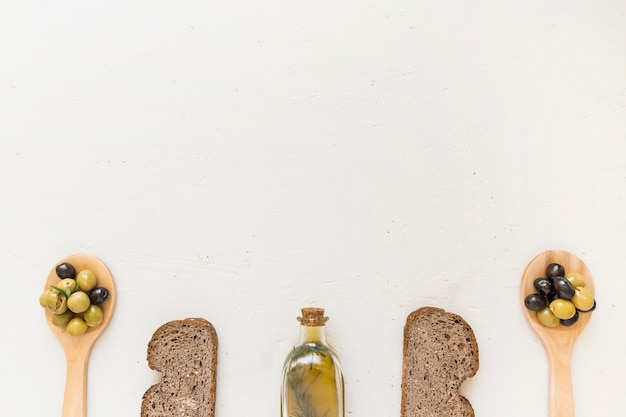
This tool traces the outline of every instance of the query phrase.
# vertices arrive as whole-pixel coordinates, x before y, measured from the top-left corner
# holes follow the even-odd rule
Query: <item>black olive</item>
[[[533,284],[536,290],[541,294],[547,297],[551,297],[555,294],[555,290],[551,279],[546,277],[542,277],[534,280]]]
[[[571,299],[574,295],[576,291],[574,287],[571,282],[567,279],[561,276],[553,277],[552,283],[555,290],[559,298],[567,299]]]
[[[565,326],[571,326],[577,322],[578,321],[579,315],[578,311],[576,311],[574,315],[570,318],[565,320],[560,320],[560,323]]]
[[[62,263],[58,265],[57,265],[55,270],[58,277],[62,279],[69,278],[74,279],[76,276],[76,271],[73,265],[72,265],[68,263]]]
[[[546,307],[547,303],[545,296],[538,293],[534,293],[527,296],[524,301],[526,308],[532,311],[538,311]]]
[[[565,272],[564,268],[561,264],[555,263],[551,263],[547,266],[546,271],[546,276],[549,278],[553,278],[557,276],[565,276]]]
[[[109,291],[106,288],[102,287],[97,287],[92,290],[89,295],[90,300],[92,304],[99,304],[103,303],[107,299],[109,295]]]

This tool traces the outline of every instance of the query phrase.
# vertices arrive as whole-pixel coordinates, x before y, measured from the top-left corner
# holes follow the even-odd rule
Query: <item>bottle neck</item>
[[[326,329],[324,325],[320,326],[310,326],[300,325],[300,343],[308,343],[315,342],[323,344],[326,344]]]

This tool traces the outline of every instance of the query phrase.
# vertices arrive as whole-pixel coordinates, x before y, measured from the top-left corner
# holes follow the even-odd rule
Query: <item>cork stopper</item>
[[[304,326],[324,326],[329,317],[324,317],[324,308],[307,307],[309,308],[301,308],[302,317],[298,317],[298,321]]]

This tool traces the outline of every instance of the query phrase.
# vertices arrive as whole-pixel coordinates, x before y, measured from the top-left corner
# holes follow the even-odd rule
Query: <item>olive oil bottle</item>
[[[336,353],[326,342],[325,325],[328,318],[324,316],[324,310],[320,308],[302,308],[302,317],[297,317],[300,324],[300,338],[297,344],[286,358],[284,366],[281,393],[281,417],[344,417],[344,382],[339,362]]]

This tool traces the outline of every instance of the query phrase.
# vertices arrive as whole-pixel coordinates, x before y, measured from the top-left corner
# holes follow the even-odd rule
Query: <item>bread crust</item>
[[[218,341],[216,331],[211,323],[201,318],[186,318],[165,323],[156,330],[148,344],[147,353],[147,360],[150,368],[161,373],[161,381],[151,386],[143,395],[141,407],[141,417],[214,417],[216,398],[216,374]]]
[[[472,328],[461,316],[435,307],[423,307],[409,314],[404,328],[401,417],[433,417],[437,416],[454,417],[475,417],[474,411],[469,400],[460,394],[460,386],[466,379],[475,375],[479,366],[478,344]]]

